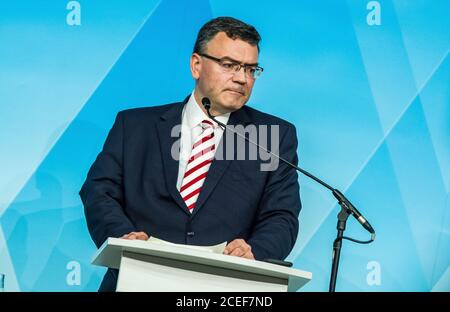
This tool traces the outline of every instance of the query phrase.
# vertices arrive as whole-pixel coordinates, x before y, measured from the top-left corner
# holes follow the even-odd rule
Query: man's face
[[[211,113],[221,114],[234,111],[240,109],[248,101],[251,94],[254,83],[254,79],[245,73],[243,67],[237,72],[227,72],[218,62],[194,53],[191,58],[191,71],[194,78],[197,82],[195,93],[196,100],[200,104],[203,97],[209,97],[212,103]],[[246,64],[258,64],[258,51],[257,47],[239,39],[234,40],[230,38],[223,32],[219,32],[213,39],[209,41],[204,52],[207,55],[220,59],[225,58]]]

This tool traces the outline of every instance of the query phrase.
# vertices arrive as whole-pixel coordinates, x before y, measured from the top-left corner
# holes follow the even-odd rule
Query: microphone
[[[335,197],[338,201],[340,205],[344,204],[350,212],[363,227],[369,232],[373,235],[373,239],[375,236],[375,232],[371,225],[356,208],[339,190],[335,189],[332,192]]]
[[[213,117],[210,113],[210,111],[211,103],[209,99],[210,98],[204,97],[202,99],[202,104],[205,108],[207,112],[209,117],[212,119],[213,119]]]
[[[341,206],[347,210],[366,230],[372,234],[372,242],[375,238],[375,232],[371,225],[348,199],[338,190],[332,187],[323,181],[301,168],[293,164],[287,160],[280,156],[268,150],[264,147],[255,142],[219,121],[210,113],[211,103],[210,99],[207,97],[202,97],[202,104],[206,110],[209,117],[225,130],[227,130],[239,136],[245,140],[275,157],[292,168],[296,170],[330,190]]]

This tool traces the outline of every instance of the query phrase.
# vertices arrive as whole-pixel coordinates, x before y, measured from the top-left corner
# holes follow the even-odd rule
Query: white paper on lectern
[[[221,254],[223,254],[225,248],[228,242],[224,242],[220,244],[209,246],[203,246],[189,245],[172,243],[152,236],[146,241],[153,243],[164,245],[176,246],[177,247],[207,252]]]

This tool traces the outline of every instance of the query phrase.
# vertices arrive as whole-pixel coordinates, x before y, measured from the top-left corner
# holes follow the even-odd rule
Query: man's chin
[[[246,104],[244,103],[240,102],[229,102],[225,104],[221,107],[223,111],[229,112],[233,112],[240,109],[241,108]]]
[[[226,109],[232,110],[234,111],[239,109],[243,106],[244,106],[247,101],[247,99],[243,96],[239,97],[228,97],[222,101],[222,105],[221,106]]]

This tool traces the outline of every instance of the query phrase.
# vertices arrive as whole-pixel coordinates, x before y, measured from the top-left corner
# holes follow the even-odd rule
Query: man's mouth
[[[226,89],[225,91],[227,91],[235,94],[242,95],[242,96],[246,94],[241,90]]]

